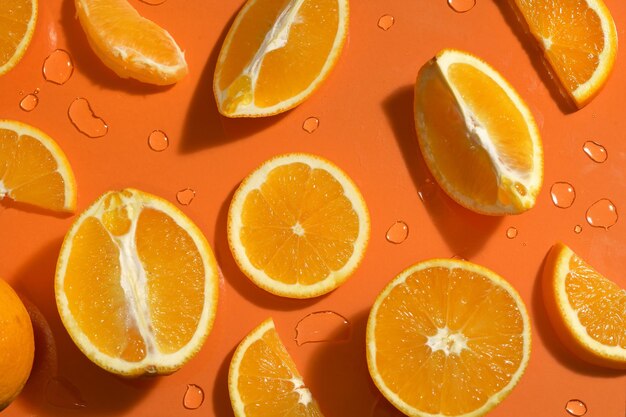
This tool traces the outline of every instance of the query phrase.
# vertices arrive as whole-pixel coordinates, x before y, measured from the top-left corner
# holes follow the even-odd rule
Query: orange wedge
[[[180,211],[170,203],[158,197],[133,189],[127,189],[104,194],[76,220],[66,236],[58,259],[55,282],[56,302],[63,324],[76,344],[87,357],[102,368],[119,375],[130,376],[145,374],[168,374],[178,369],[198,352],[211,329],[215,314],[218,294],[218,268],[208,243],[198,228]]]
[[[466,52],[448,49],[442,51],[420,69],[415,86],[415,125],[422,154],[428,167],[439,184],[447,194],[464,207],[479,213],[491,215],[518,214],[533,207],[542,184],[543,172],[543,154],[540,136],[532,114],[522,99],[513,88],[497,71],[481,60]]]
[[[20,122],[9,120],[0,120],[0,199],[7,198],[46,209],[57,211],[73,212],[76,207],[76,182],[70,165],[65,155],[54,140],[38,129]]]
[[[562,88],[579,108],[585,106],[603,87],[614,65],[617,49],[617,31],[610,12],[602,0],[578,0],[570,1],[548,0],[511,0],[521,19],[534,37],[542,50],[546,59],[560,83]]]
[[[473,417],[482,416],[502,401],[511,391],[523,375],[530,355],[531,331],[528,316],[523,301],[510,284],[490,270],[469,262],[450,259],[434,259],[411,266],[391,281],[376,299],[369,316],[366,334],[367,363],[371,377],[383,395],[397,408],[408,416],[420,416]]]
[[[330,162],[317,156],[305,154],[285,154],[266,161],[243,181],[235,193],[228,214],[228,236],[230,248],[239,267],[257,286],[277,295],[295,298],[308,298],[318,296],[333,290],[347,280],[362,260],[369,239],[370,223],[367,207],[357,187],[342,170]]]
[[[291,109],[306,100],[324,81],[337,61],[346,39],[349,9],[347,0],[295,0],[285,1],[263,0],[248,0],[237,16],[226,37],[219,55],[214,78],[214,92],[220,113],[229,117],[258,117],[272,115]]]
[[[293,417],[323,417],[310,391],[305,385],[292,359],[280,340],[271,318],[266,320],[244,338],[237,348],[231,361],[228,379],[229,393],[233,410],[236,417],[288,416]]]
[[[183,78],[189,71],[182,51],[170,34],[155,23],[143,17],[125,0],[74,0],[79,20],[87,36],[90,46],[102,62],[122,78],[133,78],[143,82],[159,85],[174,84]]]
[[[38,11],[38,4],[37,0],[2,0],[0,7],[0,49],[0,76],[11,70],[22,58],[29,45],[35,30]]]
[[[548,255],[543,275],[543,287],[544,301],[552,324],[567,348],[582,359],[594,364],[619,369],[626,369],[626,291],[613,282],[602,276],[580,258],[568,247],[561,243],[557,243],[552,248]]]

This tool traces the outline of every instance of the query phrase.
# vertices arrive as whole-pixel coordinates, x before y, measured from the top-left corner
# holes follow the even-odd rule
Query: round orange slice
[[[310,391],[306,386],[292,359],[279,338],[273,322],[271,318],[266,320],[246,336],[238,346],[231,361],[228,379],[229,393],[235,417],[285,416],[296,417],[322,417],[320,410]]]
[[[366,334],[367,363],[371,377],[383,395],[397,408],[408,416],[429,417],[433,416],[464,417],[482,416],[502,401],[511,391],[523,375],[530,355],[531,333],[528,315],[522,299],[509,283],[493,272],[483,267],[469,262],[450,259],[432,259],[409,267],[390,282],[377,298],[370,312]]]
[[[38,12],[38,0],[2,0],[0,7],[0,42],[0,76],[8,72],[20,62],[30,43],[35,30]]]
[[[76,207],[76,181],[71,167],[64,153],[53,139],[38,129],[23,123],[11,120],[0,120],[0,201],[4,198],[54,211],[73,212]]]
[[[291,109],[306,100],[321,84],[327,77],[337,61],[346,39],[349,9],[347,0],[296,0],[290,1],[248,0],[235,19],[226,37],[219,55],[214,78],[214,92],[220,113],[229,117],[258,117],[272,115]]]
[[[310,154],[286,154],[269,159],[253,172],[241,183],[232,200],[228,215],[228,237],[230,248],[239,267],[257,286],[277,295],[295,298],[310,298],[330,292],[347,280],[356,269],[364,255],[370,234],[370,220],[365,202],[355,184],[339,167],[324,159]]]
[[[212,252],[205,238],[197,227],[180,211],[170,203],[158,197],[133,189],[105,193],[75,221],[65,238],[58,260],[55,282],[56,302],[63,324],[76,344],[87,357],[102,368],[119,375],[130,376],[145,374],[168,374],[178,369],[198,352],[210,331],[215,316],[218,293],[218,268]]]
[[[623,308],[626,304],[626,292],[615,283],[604,277],[581,259],[568,247],[560,242],[552,247],[547,258],[543,276],[544,301],[551,321],[557,333],[567,348],[580,358],[594,364],[619,369],[626,369],[626,312]]]
[[[533,207],[542,184],[543,176],[543,153],[539,131],[530,111],[520,96],[499,73],[483,61],[466,52],[448,49],[442,51],[420,69],[415,86],[415,124],[420,147],[428,168],[444,191],[462,206],[479,213],[493,215],[518,214]]]

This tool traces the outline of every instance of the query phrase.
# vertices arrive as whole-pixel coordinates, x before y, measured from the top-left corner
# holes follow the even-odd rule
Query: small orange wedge
[[[29,45],[35,30],[38,11],[38,0],[3,0],[0,4],[0,46],[0,76],[11,70],[22,58]]]
[[[93,50],[102,61],[106,65],[122,78],[133,78],[143,82],[159,85],[174,84],[183,78],[189,71],[182,51],[169,33],[155,23],[143,17],[125,0],[75,0],[78,17]]]

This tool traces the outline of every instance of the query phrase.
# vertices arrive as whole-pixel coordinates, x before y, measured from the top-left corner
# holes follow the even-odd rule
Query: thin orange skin
[[[544,304],[547,311],[548,317],[558,337],[567,349],[577,357],[591,364],[615,369],[626,370],[626,362],[622,361],[590,351],[576,336],[574,330],[569,326],[564,318],[566,314],[563,308],[556,304],[556,287],[557,267],[563,254],[569,248],[559,241],[551,249],[547,256],[542,278],[542,289]]]

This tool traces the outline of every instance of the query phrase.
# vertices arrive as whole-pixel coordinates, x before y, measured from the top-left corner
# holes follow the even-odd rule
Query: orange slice
[[[56,302],[63,324],[76,344],[87,357],[102,368],[117,374],[128,376],[171,373],[179,368],[198,352],[211,329],[215,314],[218,294],[218,268],[208,243],[198,228],[180,211],[170,203],[158,197],[133,189],[105,193],[75,221],[66,236],[58,259],[55,282]]]
[[[614,64],[617,51],[617,31],[610,12],[602,0],[574,0],[565,2],[557,0],[513,0],[513,5],[542,50],[546,59],[567,95],[571,98],[578,108],[585,106],[600,90],[605,84]]]
[[[229,393],[235,417],[287,416],[292,417],[323,417],[310,391],[305,385],[291,357],[280,340],[271,318],[266,320],[244,338],[237,348],[231,361],[228,379]]]
[[[76,182],[70,165],[65,155],[53,139],[38,129],[20,122],[9,120],[0,120],[0,200],[7,198],[20,202],[51,210],[73,212],[76,207]]]
[[[96,54],[102,61],[106,65],[122,78],[133,78],[143,82],[159,85],[174,84],[183,78],[189,71],[182,51],[169,33],[155,23],[143,17],[125,0],[74,0],[79,20],[87,36],[89,43]]]
[[[531,333],[529,319],[523,301],[510,284],[490,270],[470,262],[448,259],[435,259],[413,265],[398,275],[378,296],[370,312],[366,334],[367,361],[370,374],[382,394],[397,408],[408,416],[426,416],[469,417],[482,416],[502,401],[511,391],[524,373],[530,354]]]
[[[35,344],[32,323],[26,308],[18,296],[8,283],[0,278],[0,411],[4,410],[21,392],[30,374],[33,363]]]
[[[228,236],[230,248],[239,267],[256,285],[274,294],[294,298],[308,298],[318,296],[333,290],[347,280],[362,260],[369,239],[370,223],[367,207],[357,187],[342,170],[330,162],[319,157],[306,154],[286,154],[268,160],[253,172],[241,183],[232,200],[228,215]]]
[[[556,243],[549,253],[543,275],[544,301],[551,321],[557,333],[568,349],[581,358],[591,363],[611,368],[626,369],[626,310],[626,292],[615,283],[602,276],[580,258],[568,247],[561,243]]]
[[[319,87],[336,63],[346,39],[349,9],[347,0],[294,0],[286,1],[264,0],[248,0],[237,16],[226,37],[219,55],[214,78],[214,92],[220,113],[229,117],[256,117],[272,115],[291,109],[304,101]]]
[[[5,74],[17,65],[22,58],[29,45],[35,30],[38,11],[38,4],[37,0],[2,0],[0,7],[0,49],[0,75]]]
[[[446,193],[461,205],[479,213],[493,215],[518,214],[533,207],[542,184],[543,172],[543,154],[540,136],[532,114],[520,96],[499,73],[481,60],[465,52],[447,49],[442,51],[422,67],[418,75],[415,88],[415,124],[421,150],[426,163],[436,180]]]

